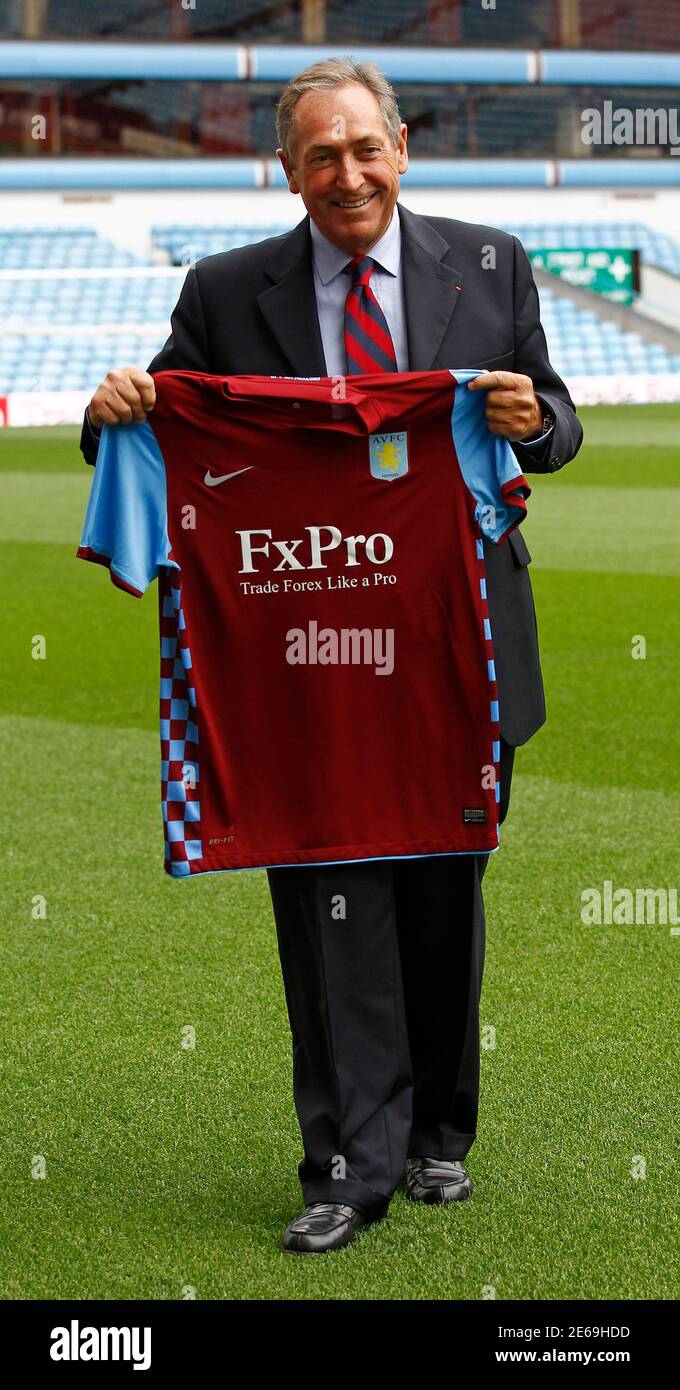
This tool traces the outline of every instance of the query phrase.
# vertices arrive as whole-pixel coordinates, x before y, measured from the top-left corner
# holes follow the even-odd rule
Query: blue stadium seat
[[[38,378],[45,389],[94,389],[110,366],[132,360],[146,365],[163,344],[181,284],[181,275],[99,276],[30,275],[30,271],[107,270],[149,266],[164,255],[175,266],[287,231],[288,225],[255,226],[240,224],[178,222],[153,226],[150,258],[138,257],[87,227],[43,226],[39,231],[18,226],[0,229],[0,263],[5,271],[22,271],[22,277],[0,279],[0,318],[6,326],[0,348],[0,392],[34,389]],[[680,372],[680,356],[619,327],[543,287],[540,292],[542,316],[553,366],[563,375],[626,373]],[[638,248],[643,260],[680,277],[680,241],[639,223],[517,223],[507,226],[527,248],[602,245]],[[110,326],[113,331],[97,331],[97,325]]]

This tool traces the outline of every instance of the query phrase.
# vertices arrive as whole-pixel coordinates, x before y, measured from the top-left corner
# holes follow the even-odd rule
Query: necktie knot
[[[367,285],[374,268],[374,261],[370,256],[364,255],[357,255],[348,264],[346,268],[352,275],[352,283],[353,287],[362,284]]]

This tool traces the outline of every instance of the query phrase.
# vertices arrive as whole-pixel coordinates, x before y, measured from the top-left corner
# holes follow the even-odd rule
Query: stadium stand
[[[668,378],[680,374],[680,239],[672,235],[673,216],[680,180],[679,138],[661,123],[626,151],[612,139],[590,144],[583,139],[583,111],[610,105],[667,113],[676,107],[680,73],[680,0],[504,0],[493,8],[455,0],[264,0],[203,0],[195,7],[136,0],[84,10],[80,0],[0,0],[0,186],[6,195],[0,215],[0,397],[29,389],[91,391],[114,362],[148,362],[164,340],[186,265],[210,254],[283,232],[304,212],[300,206],[285,206],[291,221],[276,222],[286,180],[276,155],[274,110],[285,81],[309,62],[336,52],[374,58],[394,83],[409,131],[410,168],[404,178],[404,194],[427,188],[438,211],[503,226],[529,250],[607,248],[637,251],[642,271],[636,303],[619,307],[535,269],[552,361],[567,380],[586,376]],[[126,229],[93,213],[92,224],[61,226],[51,215],[26,228],[6,210],[36,196],[51,210],[62,200],[119,204],[141,192],[144,225],[126,239]],[[244,214],[220,221],[199,214],[169,219],[167,193],[173,191],[178,211],[192,206],[192,191],[205,194],[242,189]],[[458,189],[495,193],[494,209],[456,211]],[[650,199],[650,219],[616,219],[617,200]],[[31,125],[39,112],[46,128],[37,145]]]
[[[509,224],[500,220],[497,225],[517,236],[527,249],[539,248],[596,246],[638,249],[642,260],[680,276],[680,240],[639,223],[621,222],[567,223],[558,221]],[[178,223],[167,225],[152,225],[151,232],[153,243],[168,253],[173,265],[186,264],[188,248],[192,251],[191,259],[196,259],[244,244],[251,240],[280,234],[289,229],[290,223],[253,228],[211,224]]]
[[[55,329],[68,325],[92,325],[121,322],[167,324],[178,293],[179,282],[178,277],[164,278],[95,277],[80,275],[75,278],[40,278],[0,279],[0,311],[6,328],[10,330],[20,322],[29,327],[40,324],[52,324]]]
[[[556,222],[503,224],[504,228],[516,235],[527,249],[558,247],[573,248],[592,246],[637,249],[643,262],[663,269],[676,276],[680,276],[680,240],[639,223],[603,222],[568,224]]]
[[[13,0],[0,0],[0,29],[11,38],[80,39],[84,38],[175,41],[192,38],[297,43],[312,40],[305,18],[305,7],[296,0],[283,0],[254,6],[250,0],[202,0],[195,8],[159,5],[156,0],[117,0],[117,5],[83,10],[82,0],[45,0],[39,21],[31,26],[30,8]],[[666,50],[677,44],[680,23],[677,0],[654,0],[653,4],[641,5],[638,0],[590,0],[580,7],[579,19],[565,28],[559,0],[509,0],[498,4],[493,14],[494,33],[502,46],[544,48],[559,44],[603,50],[641,51]],[[477,45],[488,41],[489,10],[457,0],[399,0],[398,5],[391,0],[334,0],[333,6],[317,6],[317,13],[324,11],[324,37],[331,43],[363,42],[368,43]]]
[[[10,226],[0,227],[0,266],[5,270],[33,270],[100,267],[110,270],[120,267],[145,264],[144,259],[108,239],[98,236],[94,228],[86,226],[64,227],[44,225],[38,230],[32,227]]]
[[[146,364],[153,357],[164,337],[162,333],[154,339],[132,333],[97,335],[82,332],[76,336],[47,334],[27,335],[6,333],[0,345],[0,394],[40,390],[45,392],[79,390],[91,391],[115,362],[138,361]]]
[[[115,76],[90,81],[75,77],[39,81],[16,80],[4,84],[0,62],[0,106],[5,114],[0,124],[0,154],[9,157],[36,147],[27,145],[26,128],[36,111],[50,116],[45,135],[44,152],[53,157],[100,155],[136,158],[268,157],[275,147],[274,109],[286,77],[255,83],[174,80]],[[595,155],[617,162],[622,154],[618,146],[587,147],[581,140],[581,111],[603,107],[603,87],[567,78],[561,84],[528,83],[530,54],[521,65],[521,79],[503,80],[501,63],[508,55],[494,55],[497,76],[487,53],[482,69],[491,75],[485,85],[473,74],[465,85],[465,69],[447,76],[446,65],[434,55],[442,70],[423,83],[406,77],[399,82],[400,108],[409,128],[410,152],[415,159],[471,159],[532,158],[590,160]],[[649,107],[648,87],[608,84],[605,97],[616,106]],[[672,110],[678,89],[667,82],[657,84],[654,105]],[[277,50],[279,65],[292,73],[306,58],[298,49],[294,61],[284,63],[281,50]],[[648,151],[655,158],[666,160],[670,148],[658,146]],[[372,56],[383,62],[379,49]]]
[[[42,390],[93,390],[113,362],[149,362],[167,336],[170,315],[179,293],[185,265],[207,255],[286,231],[288,223],[257,227],[185,222],[151,226],[148,257],[136,256],[85,227],[28,229],[6,228],[0,232],[3,272],[0,276],[0,317],[6,326],[0,349],[0,394],[34,389],[38,381]],[[607,317],[606,307],[588,311],[542,285],[540,291],[543,322],[554,367],[567,379],[587,375],[680,373],[680,355]],[[642,260],[680,278],[680,242],[637,223],[555,223],[505,224],[530,249],[540,247],[619,246],[639,249]],[[161,256],[167,257],[167,268],[156,265]]]
[[[152,226],[151,233],[154,244],[168,253],[171,263],[175,265],[187,264],[187,259],[197,260],[207,255],[221,252],[267,237],[279,235],[290,229],[290,223],[257,228],[226,226],[222,224],[204,225],[180,223],[164,226]]]

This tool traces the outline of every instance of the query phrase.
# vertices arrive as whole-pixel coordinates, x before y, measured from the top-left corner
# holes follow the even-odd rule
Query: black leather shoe
[[[464,1200],[471,1195],[473,1185],[461,1161],[444,1160],[432,1157],[416,1157],[407,1159],[405,1172],[406,1184],[406,1197],[430,1204]]]
[[[305,1206],[304,1212],[289,1224],[283,1236],[282,1246],[283,1250],[301,1253],[321,1253],[344,1247],[351,1242],[359,1229],[380,1219],[386,1214],[387,1206],[370,1213],[360,1211],[347,1204],[319,1201]]]

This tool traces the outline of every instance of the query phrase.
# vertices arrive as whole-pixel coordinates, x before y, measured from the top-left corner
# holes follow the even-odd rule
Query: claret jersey
[[[483,393],[466,390],[474,371],[437,371],[330,378],[218,376],[163,371],[155,376],[157,403],[145,423],[103,429],[78,556],[108,566],[113,582],[137,597],[159,578],[161,783],[166,871],[179,878],[209,871],[495,850],[498,844],[499,711],[484,571],[483,535],[498,544],[522,518],[529,489],[509,444],[487,430]]]

